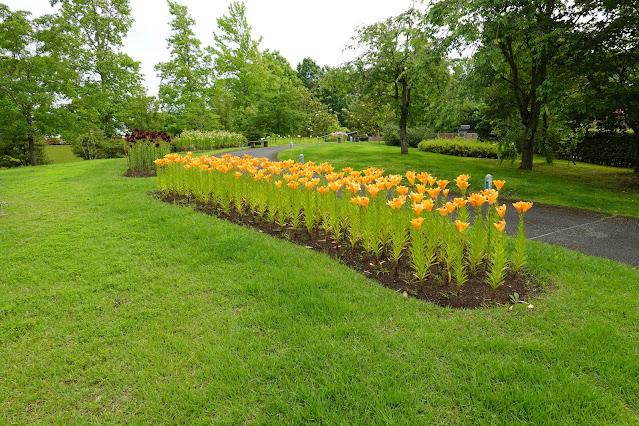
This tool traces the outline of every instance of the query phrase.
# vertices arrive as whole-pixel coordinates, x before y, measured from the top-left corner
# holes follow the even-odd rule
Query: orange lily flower
[[[341,182],[335,181],[328,183],[329,188],[335,192],[339,191],[343,185],[343,183]]]
[[[418,217],[420,218],[415,218],[411,219],[411,221],[412,225],[417,229],[415,230],[420,230],[424,220],[424,218]]]
[[[396,197],[398,198],[394,198],[392,201],[388,201],[387,204],[388,205],[394,210],[398,209],[402,207],[405,201],[405,198],[401,197]]]
[[[338,179],[339,177],[339,175],[335,173],[330,173],[325,175],[326,178],[329,183],[334,181]]]
[[[330,189],[326,186],[321,186],[317,188],[317,190],[320,194],[325,195],[329,190]]]
[[[506,224],[506,222],[505,220],[501,220],[501,221],[494,223],[493,224],[497,230],[501,232],[504,228]]]
[[[431,199],[427,199],[422,202],[422,204],[427,211],[430,212],[431,212],[433,207],[434,207],[434,201]]]
[[[448,211],[448,212],[452,214],[457,207],[457,206],[455,203],[451,202],[447,202],[445,206],[445,207]]]
[[[454,198],[453,202],[457,205],[458,208],[464,207],[467,203],[467,202],[465,199],[461,198]]]
[[[390,190],[395,184],[390,180],[385,180],[383,183],[384,187],[386,190]]]
[[[495,187],[498,191],[502,189],[502,188],[506,182],[505,180],[494,180],[493,183]]]
[[[431,174],[424,172],[422,172],[417,175],[416,176],[419,181],[423,184],[425,184],[429,181],[430,175]]]
[[[349,183],[347,188],[350,193],[354,194],[360,191],[361,189],[360,185],[357,183]]]
[[[401,185],[396,187],[397,192],[401,195],[404,196],[408,193],[408,187]]]
[[[281,188],[282,182],[283,181],[277,181],[273,183],[275,184],[275,186],[279,188]]]
[[[458,180],[456,182],[459,189],[463,191],[467,189],[469,186],[469,184],[467,180]],[[459,177],[457,178],[459,179]]]
[[[513,205],[520,215],[526,212],[533,206],[533,202],[529,202],[519,201],[520,202],[513,203]]]
[[[368,207],[369,205],[369,201],[370,201],[368,197],[365,197],[363,196],[359,198],[359,205],[363,207]]]
[[[191,166],[189,164],[185,164],[187,165],[184,165],[184,167],[186,170],[190,170]]]
[[[234,173],[234,176],[238,179],[240,179],[242,176],[242,172],[237,171],[237,172]]]
[[[359,197],[352,197],[351,200],[355,205],[359,205],[360,199]]]
[[[496,211],[500,218],[503,218],[505,213],[506,213],[506,205],[504,204],[496,208]]]
[[[419,194],[424,194],[426,191],[426,186],[422,184],[418,184],[417,183],[416,188]]]
[[[413,185],[414,185],[415,180],[416,176],[416,172],[414,171],[407,171],[406,173],[406,177],[410,184]]]
[[[272,174],[267,174],[269,175],[265,175],[263,179],[267,182],[272,178]]]
[[[476,208],[480,207],[487,201],[486,197],[478,193],[474,193],[470,195],[469,194],[468,201],[472,206]]]
[[[469,226],[469,224],[468,222],[464,222],[457,220],[455,222],[455,228],[461,233],[463,233],[465,229]]]
[[[436,183],[439,188],[443,189],[448,185],[449,181],[447,180],[438,180]]]
[[[414,203],[413,205],[413,209],[416,216],[419,216],[423,210],[424,209],[424,205],[420,203]]]
[[[447,197],[449,193],[449,189],[444,189],[443,188],[442,193],[445,199]]]
[[[427,191],[430,197],[433,198],[437,198],[442,189],[439,188],[427,188]]]
[[[409,198],[415,203],[419,203],[423,200],[424,196],[425,195],[418,193],[412,192],[409,194]]]
[[[299,184],[299,182],[297,181],[290,181],[287,185],[290,189],[294,190],[298,188]]]
[[[492,193],[487,196],[487,197],[489,204],[489,205],[493,205],[496,201],[498,197],[498,194],[495,190],[495,193]]]
[[[445,206],[443,207],[437,208],[437,210],[442,216],[446,216],[449,212],[447,208]]]
[[[371,197],[374,198],[380,190],[380,188],[376,185],[367,185],[365,186],[366,190]]]
[[[437,180],[437,178],[435,177],[429,176],[427,180],[428,183],[431,187]]]
[[[499,193],[494,189],[490,188],[492,189],[485,189],[481,191],[481,194],[488,198],[490,196],[488,195],[497,194]]]

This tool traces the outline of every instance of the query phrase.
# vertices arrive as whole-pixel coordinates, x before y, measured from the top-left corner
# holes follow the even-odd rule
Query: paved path
[[[639,219],[602,213],[586,210],[535,203],[534,207],[526,213],[525,219],[527,236],[530,240],[559,245],[589,255],[617,260],[639,268]],[[259,157],[267,157],[276,162],[278,153],[290,146],[276,146],[274,147],[246,149],[232,152],[232,154],[240,156],[246,153]],[[507,225],[506,230],[509,235],[516,235],[518,220],[517,212],[509,203],[506,216]]]

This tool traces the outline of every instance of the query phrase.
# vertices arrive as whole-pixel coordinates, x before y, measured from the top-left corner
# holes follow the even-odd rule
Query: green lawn
[[[280,159],[299,159],[299,154],[303,153],[306,161],[322,162],[327,161],[339,169],[350,166],[360,170],[373,166],[383,168],[389,173],[404,173],[408,170],[426,171],[442,179],[453,180],[458,174],[471,174],[471,191],[483,188],[484,176],[489,173],[496,179],[505,179],[507,182],[500,194],[504,197],[587,209],[628,216],[639,217],[639,175],[632,170],[592,165],[583,163],[572,164],[565,161],[556,161],[554,165],[545,164],[543,158],[536,158],[532,171],[522,171],[518,169],[518,163],[505,162],[501,164],[496,160],[456,157],[424,152],[414,149],[409,149],[409,155],[401,155],[398,147],[391,147],[378,143],[348,143],[320,146],[306,146],[280,152]]]
[[[82,161],[82,158],[76,156],[72,151],[71,145],[46,145],[44,148],[45,155],[51,163],[58,163],[69,162]]]
[[[559,248],[531,242],[529,258],[533,274],[554,289],[534,299],[532,311],[524,305],[473,310],[450,310],[398,295],[320,253],[177,206],[165,204],[148,196],[155,187],[155,178],[124,179],[125,159],[60,164],[0,171],[6,185],[0,186],[0,201],[8,201],[8,216],[0,217],[0,423],[82,423],[323,424],[637,424],[639,420],[639,270],[612,261],[592,258]]]

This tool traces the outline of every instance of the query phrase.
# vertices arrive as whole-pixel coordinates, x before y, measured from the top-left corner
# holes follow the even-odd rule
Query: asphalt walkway
[[[639,219],[625,216],[619,216],[580,209],[535,203],[533,208],[525,214],[526,232],[528,239],[546,243],[559,245],[584,254],[616,260],[630,265],[634,267],[639,267]],[[242,156],[247,153],[256,157],[266,157],[274,161],[278,160],[277,156],[280,151],[290,148],[288,145],[263,148],[251,148],[230,152],[234,155]],[[517,235],[518,216],[516,211],[507,200],[501,200],[509,204],[506,215],[507,226],[506,230],[509,235]]]

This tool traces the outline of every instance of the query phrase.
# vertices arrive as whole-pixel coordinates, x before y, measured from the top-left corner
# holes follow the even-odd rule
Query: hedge
[[[419,150],[423,151],[455,156],[462,157],[489,158],[494,159],[498,158],[498,152],[497,145],[459,138],[453,139],[434,139],[421,141],[418,146]]]

